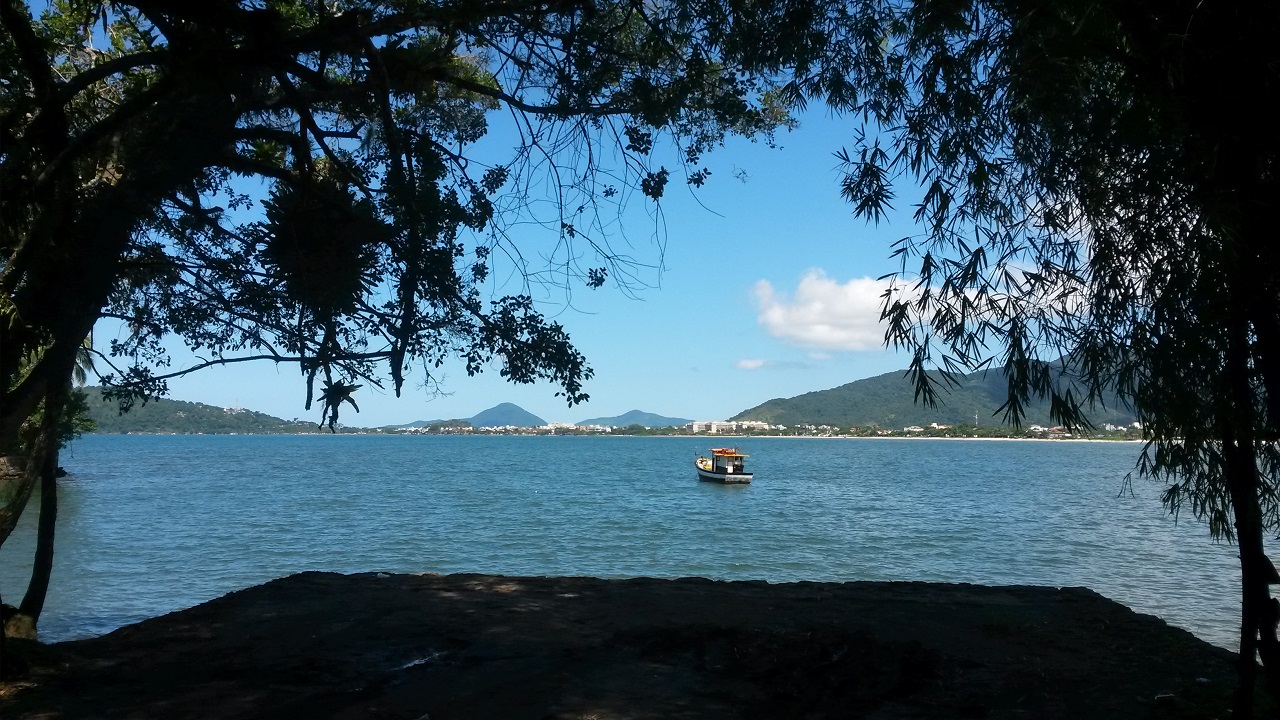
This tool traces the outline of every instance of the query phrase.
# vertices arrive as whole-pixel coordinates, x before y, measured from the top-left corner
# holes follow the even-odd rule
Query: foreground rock
[[[35,665],[26,681],[4,686],[0,717],[405,718],[560,718],[614,720],[637,718],[1193,718],[1224,717],[1233,681],[1233,654],[1081,588],[990,587],[915,583],[781,584],[682,580],[305,574],[238,592],[194,608],[130,626],[102,638],[27,649]]]

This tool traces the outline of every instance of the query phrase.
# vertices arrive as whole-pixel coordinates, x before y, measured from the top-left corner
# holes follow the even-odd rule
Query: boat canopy
[[[739,453],[737,448],[712,448],[711,453],[712,451],[713,456],[730,457],[748,457],[750,455]]]

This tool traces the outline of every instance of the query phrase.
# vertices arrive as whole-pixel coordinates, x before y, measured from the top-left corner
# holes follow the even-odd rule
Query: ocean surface
[[[1212,542],[1204,525],[1185,515],[1176,522],[1160,505],[1160,485],[1135,477],[1131,493],[1123,484],[1142,448],[1135,443],[755,438],[737,439],[756,478],[748,487],[698,483],[691,462],[713,439],[680,437],[132,436],[85,436],[64,453],[62,463],[72,475],[59,482],[60,508],[54,576],[40,629],[47,642],[91,636],[304,570],[507,574],[834,581],[885,580],[1087,586],[1140,612],[1154,614],[1224,648],[1236,648],[1239,573],[1234,547]],[[35,503],[0,552],[0,594],[16,604],[26,587],[35,527]]]

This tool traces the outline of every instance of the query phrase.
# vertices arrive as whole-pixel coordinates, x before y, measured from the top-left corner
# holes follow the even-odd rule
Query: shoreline
[[[1146,443],[1147,441],[1139,439],[1079,438],[1027,438],[1005,437],[943,437],[921,436],[858,436],[848,435],[826,436],[798,436],[780,435],[776,436],[754,435],[718,435],[716,436],[614,436],[618,437],[681,437],[696,438],[703,437],[710,438],[753,439],[773,439],[846,440],[878,440],[911,441],[928,440],[951,441],[988,441],[1011,442],[1087,442],[1110,443]]]
[[[121,432],[113,433],[91,432],[82,433],[82,437],[95,436],[103,437],[116,436],[202,436],[225,437],[331,437],[354,436],[403,437],[421,438],[428,437],[527,437],[550,438],[581,437],[624,438],[668,438],[714,440],[718,438],[732,439],[857,440],[908,440],[1032,442],[1147,443],[1143,439],[1096,438],[948,437],[918,436],[874,436],[837,435],[831,436],[770,435],[640,435],[601,433],[593,434],[481,433],[456,433],[422,434],[391,432],[350,431],[337,433],[318,432],[298,433],[195,433],[173,432]]]

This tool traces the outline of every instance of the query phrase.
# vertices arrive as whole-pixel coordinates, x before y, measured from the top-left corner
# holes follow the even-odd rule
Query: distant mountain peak
[[[618,416],[587,419],[575,424],[579,426],[596,425],[610,427],[625,427],[631,425],[639,425],[651,428],[658,427],[681,426],[693,421],[683,418],[669,417],[642,411],[637,409],[629,411]]]
[[[548,424],[545,420],[512,403],[504,402],[483,411],[470,418],[469,422],[476,427],[501,427],[505,426],[522,427],[539,427]]]

